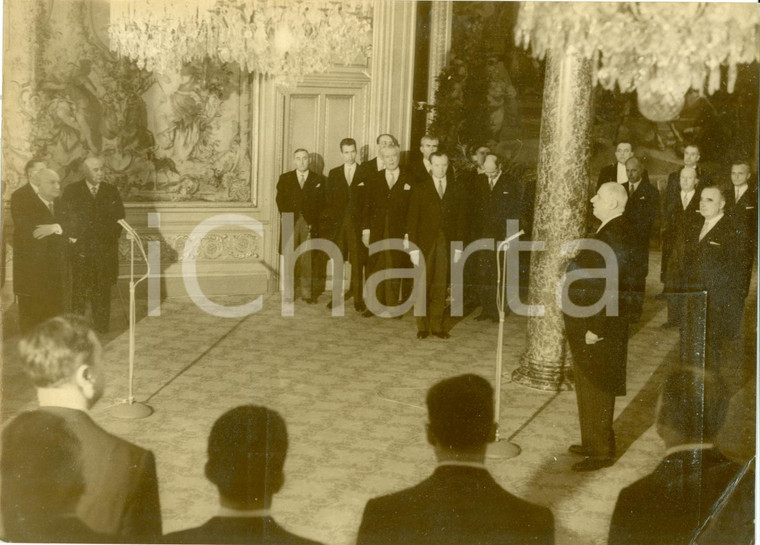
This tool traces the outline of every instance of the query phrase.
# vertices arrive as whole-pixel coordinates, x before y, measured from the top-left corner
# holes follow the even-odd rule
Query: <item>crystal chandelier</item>
[[[369,57],[372,37],[371,19],[373,0],[120,0],[111,3],[110,48],[117,54],[134,60],[139,67],[158,72],[179,71],[183,65],[208,58],[224,62],[236,62],[242,70],[264,74],[283,84],[292,85],[306,75],[326,71],[335,63],[346,63]]]
[[[655,121],[666,121],[675,118],[683,107],[685,94],[691,88],[711,94],[720,88],[722,67],[727,66],[727,91],[733,92],[737,74],[737,64],[760,60],[760,7],[756,4],[624,2],[618,3],[576,3],[522,2],[520,8],[515,33],[516,44],[531,47],[534,57],[543,58],[547,50],[576,52],[592,61],[594,83],[610,91],[617,85],[621,92],[637,91],[639,110],[648,118]]]

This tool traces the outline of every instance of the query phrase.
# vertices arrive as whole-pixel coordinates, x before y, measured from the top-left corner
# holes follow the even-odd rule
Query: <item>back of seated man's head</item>
[[[100,369],[98,361],[101,349],[98,339],[85,320],[77,316],[54,317],[38,325],[19,342],[19,351],[27,374],[37,388],[58,388],[74,381],[80,373],[93,380],[99,377],[94,373]]]
[[[287,451],[288,441],[285,421],[277,412],[262,406],[246,405],[232,409],[221,416],[213,426],[208,439],[208,460],[206,466],[206,477],[217,486],[222,504],[237,509],[260,509],[269,507],[272,495],[280,489],[284,482],[283,468]]]
[[[668,448],[684,444],[713,442],[723,424],[728,406],[728,398],[722,383],[711,374],[696,368],[684,368],[675,371],[668,376],[663,384],[658,403],[657,418],[657,430]]]
[[[42,411],[35,411],[22,414],[15,419],[2,431],[2,457],[0,463],[0,473],[2,477],[2,513],[6,539],[13,541],[36,541],[44,536],[44,525],[59,517],[73,515],[85,487],[81,464],[81,449],[79,441],[61,417]]]
[[[449,451],[460,452],[474,452],[483,451],[488,443],[493,440],[494,424],[494,392],[489,382],[480,376],[472,374],[466,374],[446,379],[436,384],[428,391],[427,402],[429,422],[428,426],[429,438],[434,444]]]

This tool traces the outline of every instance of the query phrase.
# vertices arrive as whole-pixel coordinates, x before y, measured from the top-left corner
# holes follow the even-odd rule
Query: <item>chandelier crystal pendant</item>
[[[308,74],[324,72],[337,63],[347,63],[368,57],[371,51],[372,31],[371,19],[374,0],[121,0],[111,3],[110,48],[119,55],[134,60],[140,68],[161,73],[179,71],[185,64],[206,59],[237,63],[243,71],[265,74],[281,84],[292,85]]]
[[[683,108],[685,94],[691,89],[711,94],[721,87],[721,67],[727,67],[727,91],[733,92],[737,74],[737,65],[760,60],[760,8],[757,4],[628,2],[612,3],[576,3],[522,2],[514,35],[516,43],[532,50],[534,57],[543,58],[547,51],[575,51],[592,61],[594,83],[608,90],[618,87],[621,92],[637,91],[639,108],[642,114],[653,121],[667,121],[675,118]]]

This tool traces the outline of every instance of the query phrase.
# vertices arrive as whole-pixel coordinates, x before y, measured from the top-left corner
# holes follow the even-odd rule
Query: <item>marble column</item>
[[[544,315],[528,317],[527,348],[521,359],[520,367],[513,372],[513,382],[541,390],[557,390],[572,388],[567,376],[569,353],[564,333],[563,317],[557,302],[557,288],[570,258],[560,255],[560,247],[563,242],[583,237],[589,198],[589,176],[588,167],[590,136],[592,81],[591,63],[573,51],[548,51],[539,147],[538,172],[532,240],[545,242],[545,250],[532,252],[529,291],[529,304],[544,306]]]

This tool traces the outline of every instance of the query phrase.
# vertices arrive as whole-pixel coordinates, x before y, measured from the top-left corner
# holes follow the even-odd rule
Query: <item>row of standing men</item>
[[[377,138],[379,155],[361,164],[356,163],[357,144],[349,137],[339,142],[344,163],[332,169],[326,179],[309,169],[309,152],[303,149],[294,151],[295,169],[281,175],[277,184],[277,204],[280,212],[294,214],[294,233],[292,239],[279,241],[283,256],[310,238],[322,238],[334,242],[341,251],[343,259],[351,264],[351,280],[347,298],[353,298],[355,309],[366,317],[375,315],[388,316],[388,308],[403,304],[411,294],[411,281],[394,277],[380,282],[376,293],[380,308],[368,308],[364,299],[364,280],[380,270],[411,268],[423,256],[426,264],[426,316],[417,319],[417,338],[433,336],[448,338],[444,317],[450,259],[458,260],[462,254],[449,255],[451,241],[470,242],[479,239],[504,240],[507,219],[521,220],[528,215],[529,199],[524,198],[524,189],[520,181],[505,172],[501,159],[485,146],[474,147],[471,167],[456,173],[447,155],[438,150],[439,139],[426,135],[421,140],[422,157],[405,167],[400,167],[400,149],[393,135],[383,134]],[[496,298],[497,273],[496,253],[492,250],[479,252],[464,268],[464,296],[468,305],[480,304],[484,309],[477,319],[498,321]],[[327,255],[323,252],[311,252],[310,256],[296,261],[294,269],[294,296],[313,304],[324,290]],[[383,245],[382,250],[368,255],[368,245],[389,239],[406,239],[415,249],[409,252]]]

